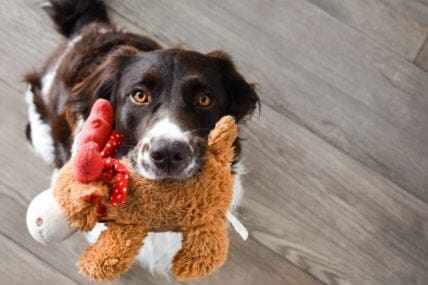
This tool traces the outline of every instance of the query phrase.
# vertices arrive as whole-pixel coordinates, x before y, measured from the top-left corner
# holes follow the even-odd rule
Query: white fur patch
[[[40,5],[41,9],[42,8],[52,7],[52,3],[49,1],[43,1]]]
[[[170,272],[172,261],[172,259],[181,247],[182,233],[170,232],[154,233],[150,232],[144,240],[143,246],[137,258],[137,260],[141,265],[152,273],[160,274],[166,277],[170,277]],[[91,231],[84,234],[89,243],[95,243],[102,231],[106,229],[105,224],[97,223]]]
[[[78,143],[79,143],[81,130],[83,129],[84,122],[85,122],[83,118],[81,117],[77,120],[73,133],[73,143],[71,149],[71,155],[73,158],[77,151]]]
[[[41,94],[44,101],[44,102],[48,102],[48,97],[54,81],[55,80],[58,67],[59,66],[55,66],[52,70],[44,75],[41,80],[42,86]]]
[[[26,91],[25,96],[28,107],[28,119],[30,124],[31,130],[31,141],[32,147],[35,153],[48,163],[51,164],[54,162],[54,143],[51,134],[51,128],[49,125],[42,121],[41,116],[37,111],[34,102],[34,95],[29,85]]]
[[[102,231],[106,229],[106,228],[105,224],[101,223],[97,223],[94,228],[90,231],[89,232],[85,232],[84,235],[87,240],[90,244],[94,244],[97,240]]]
[[[173,141],[181,141],[187,143],[190,141],[186,133],[176,124],[169,118],[165,118],[155,124],[148,132],[142,141],[142,146],[150,144],[151,141],[157,138],[161,138]],[[151,169],[147,169],[141,166],[142,164],[151,166],[148,168],[156,168],[153,164],[148,151],[139,151],[137,157],[138,162],[145,162],[143,163],[137,163],[137,170],[140,174],[146,178],[155,180],[161,178],[154,174]],[[196,166],[196,162],[194,158],[185,169],[183,174],[184,178],[191,174]],[[190,148],[192,146],[189,144]],[[190,150],[193,152],[193,149]]]
[[[152,273],[160,274],[168,278],[172,264],[172,260],[175,254],[181,249],[182,245],[182,234],[175,232],[163,232],[161,233],[149,233],[145,239],[144,244],[137,259],[140,264],[147,269]]]
[[[52,164],[55,158],[54,151],[55,151],[54,144],[51,134],[51,127],[42,121],[40,115],[37,111],[34,104],[34,96],[30,86],[26,92],[26,100],[28,107],[28,116],[31,128],[31,140],[34,151],[48,163]],[[77,36],[69,42],[63,54],[59,58],[53,67],[43,77],[41,81],[42,85],[41,94],[42,99],[45,103],[49,102],[48,98],[53,84],[55,80],[58,69],[63,59],[67,54],[75,45],[75,44],[81,40],[81,36]]]
[[[145,161],[146,164],[152,164],[150,159],[148,151],[146,151],[143,153],[142,151],[138,151],[137,158],[137,170],[139,174],[148,179],[152,179],[153,180],[157,178],[155,174],[150,171],[150,169],[145,169],[142,165],[141,161]]]
[[[54,185],[55,186],[59,171],[59,169],[57,168],[55,168],[52,173],[51,180],[51,184],[50,189],[54,189]]]
[[[165,118],[155,124],[149,131],[143,140],[143,144],[148,143],[153,139],[160,137],[171,140],[177,140],[181,141],[188,142],[188,138],[185,132],[182,131],[180,127],[176,124],[169,118]]]
[[[49,69],[49,70],[42,78],[42,88],[41,93],[42,97],[45,102],[48,102],[49,93],[50,93],[53,84],[56,78],[57,73],[60,66],[64,58],[74,47],[82,38],[82,37],[83,36],[79,35],[70,40],[67,44],[67,46],[65,50],[57,60],[53,67]]]

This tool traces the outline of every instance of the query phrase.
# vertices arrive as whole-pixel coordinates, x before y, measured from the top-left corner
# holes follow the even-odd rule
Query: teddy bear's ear
[[[217,156],[222,155],[226,160],[231,161],[233,157],[233,152],[232,145],[237,137],[237,126],[235,120],[233,116],[228,115],[223,117],[217,122],[215,127],[210,133],[208,139],[208,147],[209,151]]]

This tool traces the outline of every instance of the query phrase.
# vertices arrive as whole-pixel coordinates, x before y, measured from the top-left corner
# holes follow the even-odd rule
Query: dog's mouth
[[[196,142],[191,144],[182,142],[159,140],[149,144],[145,143],[135,148],[134,152],[131,153],[133,164],[136,171],[145,178],[154,180],[169,179],[184,179],[192,177],[196,173],[203,167],[206,147],[206,141],[200,138],[195,138]]]
[[[130,158],[133,163],[134,168],[139,174],[148,179],[158,180],[163,179],[185,179],[191,177],[202,168],[207,147],[207,140],[194,131],[185,131],[167,117],[155,123],[143,136],[135,148],[130,154]]]
[[[189,178],[191,177],[201,169],[203,163],[199,162],[199,164],[196,159],[194,159],[184,167],[179,169],[172,167],[164,168],[160,168],[154,165],[149,161],[143,158],[139,158],[136,164],[136,169],[139,174],[148,179],[156,180],[169,179],[177,179],[179,180]]]
[[[163,137],[144,139],[134,149],[130,154],[130,159],[136,171],[145,178],[154,180],[169,179],[184,179],[192,177],[196,173],[203,167],[207,145],[207,140],[196,135],[185,140],[170,139]]]

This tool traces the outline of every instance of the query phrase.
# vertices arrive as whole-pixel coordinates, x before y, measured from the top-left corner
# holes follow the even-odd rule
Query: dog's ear
[[[260,101],[253,84],[248,83],[237,70],[230,56],[222,50],[216,50],[208,53],[208,56],[216,58],[219,62],[221,66],[223,80],[224,80],[225,87],[228,97],[227,113],[235,117],[236,121],[239,122],[245,117],[252,114],[255,109],[260,103]]]
[[[115,103],[115,94],[117,90],[118,84],[122,71],[131,58],[139,52],[136,48],[129,46],[124,46],[119,48],[107,56],[105,60],[86,78],[82,81],[74,86],[70,93],[67,103],[67,112],[70,119],[75,120],[81,115],[85,118],[89,115],[90,109],[93,104],[97,99],[102,98],[109,100],[114,107]]]

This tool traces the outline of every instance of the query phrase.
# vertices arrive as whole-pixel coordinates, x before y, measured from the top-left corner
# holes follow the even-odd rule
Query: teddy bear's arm
[[[191,280],[197,280],[214,271],[224,263],[227,257],[228,246],[227,229],[226,225],[224,221],[219,221],[202,226],[189,229],[183,232],[182,247],[173,258],[172,272],[177,279],[182,281]]]
[[[107,225],[107,229],[103,231],[94,245],[90,245],[82,255],[78,265],[81,273],[91,279],[98,281],[109,281],[114,279],[124,272],[127,271],[137,255],[143,243],[143,240],[147,234],[147,231],[144,227],[136,225],[120,225],[111,223]]]

